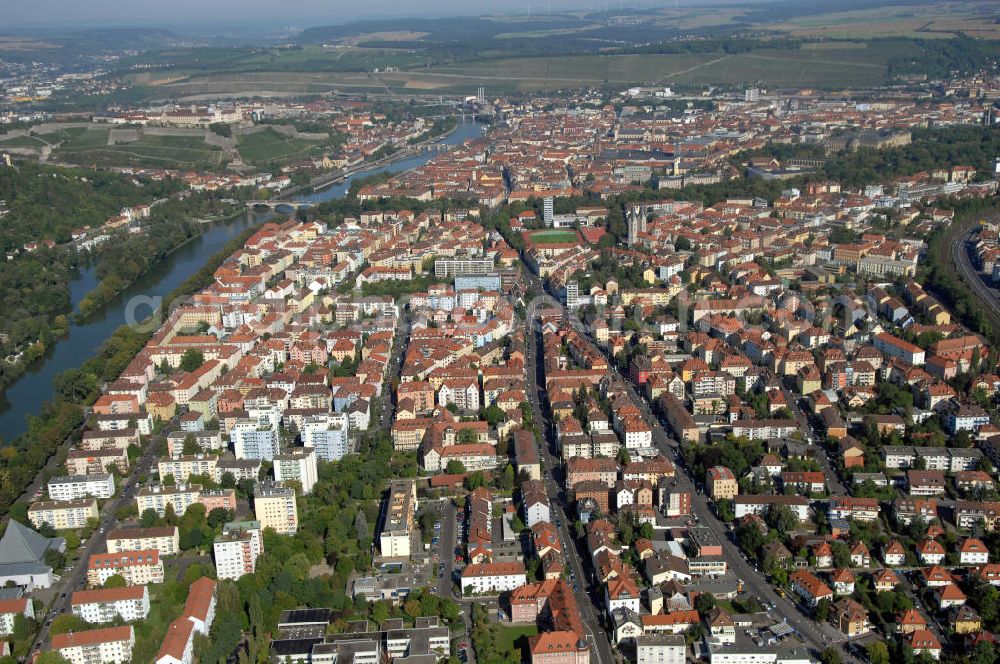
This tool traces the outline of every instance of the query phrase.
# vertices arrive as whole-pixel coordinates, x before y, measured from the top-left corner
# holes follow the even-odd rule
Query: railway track
[[[946,245],[949,254],[948,258],[955,270],[957,277],[968,287],[970,291],[983,305],[982,312],[993,326],[995,330],[1000,330],[1000,293],[985,282],[980,272],[976,268],[972,260],[970,243],[977,225],[973,222],[959,228],[949,239]]]

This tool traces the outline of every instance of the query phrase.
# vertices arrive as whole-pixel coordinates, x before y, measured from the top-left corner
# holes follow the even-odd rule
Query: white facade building
[[[117,618],[129,622],[146,619],[150,611],[150,601],[147,587],[142,585],[117,588],[86,590],[74,592],[71,598],[71,609],[73,614],[92,624],[102,624],[112,622]]]
[[[69,501],[89,497],[104,499],[111,498],[115,492],[114,477],[110,474],[102,475],[73,475],[61,477],[57,477],[50,479],[47,485],[47,489],[50,499],[54,501]]]
[[[225,525],[222,535],[214,541],[213,550],[218,579],[238,579],[243,575],[253,573],[256,567],[256,560],[263,551],[263,545],[261,525],[256,520],[247,522],[232,522]]]
[[[288,452],[275,455],[273,459],[273,469],[275,482],[297,481],[301,485],[303,494],[310,494],[317,480],[317,455],[314,448],[296,448]]]

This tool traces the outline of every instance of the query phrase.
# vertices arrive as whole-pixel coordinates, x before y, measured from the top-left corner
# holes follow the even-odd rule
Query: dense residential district
[[[1000,373],[982,313],[997,309],[990,280],[1000,272],[1000,227],[987,206],[998,186],[993,164],[950,163],[904,175],[872,164],[880,153],[915,146],[920,131],[990,132],[991,109],[972,98],[894,98],[878,103],[795,95],[774,99],[748,94],[677,112],[619,103],[496,102],[490,130],[417,168],[357,188],[360,215],[318,208],[262,225],[215,269],[210,283],[168,314],[118,379],[108,381],[60,465],[11,519],[0,544],[0,628],[18,657],[37,652],[72,662],[249,662],[353,664],[455,662],[784,664],[994,659],[1000,624],[1000,510],[995,468],[1000,461]],[[959,300],[943,274],[953,256],[975,276],[978,300]],[[753,195],[730,195],[726,183],[758,187]],[[783,156],[778,148],[805,145],[810,156]],[[832,178],[832,158],[848,165]]]

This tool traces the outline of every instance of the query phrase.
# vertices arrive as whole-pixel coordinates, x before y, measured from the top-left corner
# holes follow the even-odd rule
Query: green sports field
[[[573,231],[554,229],[534,232],[529,235],[532,242],[536,244],[552,244],[576,242],[578,239],[577,233]]]

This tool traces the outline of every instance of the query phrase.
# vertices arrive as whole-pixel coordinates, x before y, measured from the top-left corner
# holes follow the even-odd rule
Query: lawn
[[[576,232],[568,230],[556,230],[547,230],[534,232],[529,235],[531,241],[536,244],[546,244],[567,243],[576,242],[578,238]]]
[[[495,625],[495,644],[501,653],[513,649],[518,648],[525,650],[527,639],[539,633],[536,625],[521,625],[515,626]]]
[[[242,135],[238,139],[238,149],[245,162],[265,162],[275,160],[285,160],[305,156],[321,145],[320,142],[307,140],[299,138],[290,138],[270,129],[266,129],[255,133]]]

